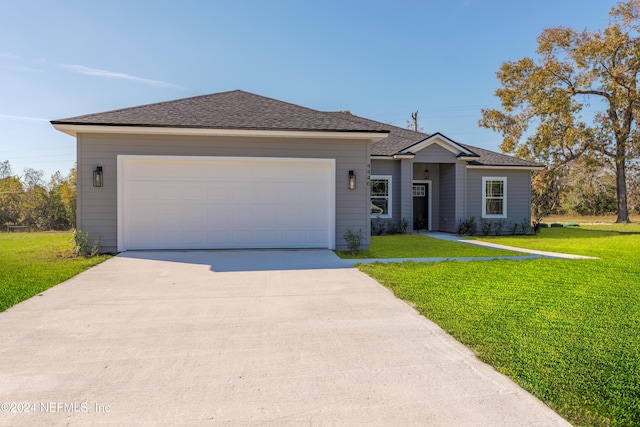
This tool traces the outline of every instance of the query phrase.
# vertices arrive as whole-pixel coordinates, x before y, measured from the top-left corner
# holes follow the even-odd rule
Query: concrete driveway
[[[0,425],[139,425],[143,424],[312,425],[547,426],[568,424],[547,407],[478,359],[468,350],[369,277],[340,260],[331,251],[234,251],[226,252],[127,252],[0,314]]]

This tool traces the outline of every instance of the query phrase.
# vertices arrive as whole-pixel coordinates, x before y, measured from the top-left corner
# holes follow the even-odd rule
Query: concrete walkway
[[[569,426],[564,420],[531,395],[476,358],[474,354],[375,281],[326,251],[134,252],[121,254],[0,314],[0,425],[24,426],[77,425],[302,425]]]
[[[470,244],[484,247],[488,249],[499,249],[526,254],[519,256],[499,256],[477,257],[442,257],[420,258],[390,258],[382,259],[378,258],[356,259],[343,260],[349,265],[378,263],[398,263],[410,261],[423,263],[432,262],[455,261],[478,261],[509,260],[516,261],[543,258],[568,259],[599,259],[596,257],[587,256],[520,248],[488,242],[470,239],[452,234],[441,232],[419,232],[418,234],[433,238],[459,243]]]
[[[459,236],[452,234],[440,232],[421,232],[420,234],[438,239],[481,246],[491,249],[509,250],[512,251],[530,254],[529,258],[548,258],[571,259],[599,259],[596,257],[586,256],[538,250],[521,248],[483,241],[471,239],[463,236]]]

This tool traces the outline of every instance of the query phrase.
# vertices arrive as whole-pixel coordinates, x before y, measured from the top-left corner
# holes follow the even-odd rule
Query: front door
[[[429,230],[429,214],[428,193],[429,187],[427,183],[414,183],[412,192],[413,194],[413,226],[414,230]]]

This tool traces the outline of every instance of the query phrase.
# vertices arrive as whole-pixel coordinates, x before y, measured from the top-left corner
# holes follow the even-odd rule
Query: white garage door
[[[333,159],[283,159],[249,158],[132,156],[118,156],[118,245],[120,251],[136,249],[215,249],[238,248],[334,248],[335,164]]]

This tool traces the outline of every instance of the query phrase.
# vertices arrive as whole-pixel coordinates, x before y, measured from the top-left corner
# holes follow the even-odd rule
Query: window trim
[[[392,179],[392,175],[371,175],[370,180],[371,184],[373,180],[388,180],[388,195],[386,196],[387,200],[388,212],[387,214],[379,214],[381,215],[374,214],[370,214],[370,218],[392,218],[392,196],[393,192]],[[370,192],[369,197],[370,204],[371,204],[371,200],[374,196]],[[372,186],[370,184],[370,190],[371,190]],[[377,198],[382,198],[381,196]]]
[[[483,175],[482,180],[482,218],[507,218],[507,177],[496,177],[490,176],[484,177]],[[502,198],[503,202],[503,209],[502,214],[487,214],[486,210],[487,204],[487,197],[486,186],[488,181],[502,181],[503,185],[503,194]],[[490,197],[492,198],[499,199],[496,197]]]

